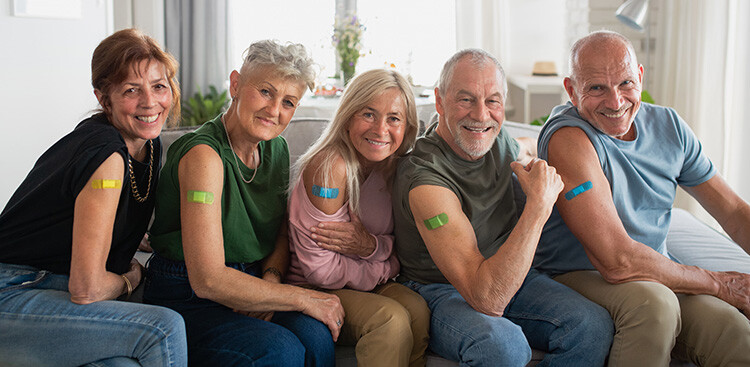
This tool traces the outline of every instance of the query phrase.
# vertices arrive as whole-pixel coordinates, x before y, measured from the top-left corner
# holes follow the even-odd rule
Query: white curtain
[[[226,87],[224,82],[229,78],[227,57],[228,43],[227,4],[226,0],[165,0],[165,47],[180,62],[179,75],[184,100],[193,95],[199,86],[203,92],[207,92],[209,86],[213,85],[220,91]]]
[[[704,150],[711,159],[719,172],[746,201],[750,199],[750,166],[745,159],[750,153],[747,143],[750,139],[749,118],[750,90],[750,28],[746,22],[750,17],[750,2],[743,0],[661,0],[655,23],[657,35],[655,62],[658,75],[648,75],[654,82],[653,95],[658,104],[674,107],[691,127],[703,144]],[[690,210],[704,220],[710,221],[709,217],[691,197],[681,191],[678,196],[676,205]]]
[[[508,65],[510,61],[509,44],[508,40],[510,24],[508,10],[508,0],[457,0],[456,5],[456,33],[457,49],[474,48],[481,48],[498,58],[503,65]]]

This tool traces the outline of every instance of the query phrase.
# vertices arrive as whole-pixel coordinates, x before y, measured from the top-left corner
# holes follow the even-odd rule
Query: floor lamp
[[[651,67],[650,60],[651,44],[650,33],[650,28],[648,25],[648,10],[649,0],[628,0],[621,5],[616,11],[615,14],[616,18],[626,25],[640,32],[646,31],[646,64],[649,68]]]

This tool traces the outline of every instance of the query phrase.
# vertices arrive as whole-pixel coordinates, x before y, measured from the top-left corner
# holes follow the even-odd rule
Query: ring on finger
[[[341,327],[342,323],[341,325],[341,320],[337,320],[336,323],[337,326],[340,327]]]

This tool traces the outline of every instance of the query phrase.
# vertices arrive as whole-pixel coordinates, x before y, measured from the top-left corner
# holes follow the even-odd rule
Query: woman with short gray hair
[[[344,312],[337,296],[281,283],[289,261],[287,233],[287,189],[289,178],[289,151],[285,140],[279,136],[289,123],[307,87],[312,89],[314,77],[313,64],[302,45],[260,41],[249,46],[242,67],[230,74],[231,104],[226,112],[207,122],[199,129],[180,138],[170,147],[157,194],[156,219],[151,230],[151,244],[155,252],[148,267],[148,281],[144,296],[144,301],[173,308],[185,318],[188,337],[188,353],[191,364],[225,366],[237,365],[332,366],[334,361],[333,344],[339,334]]]

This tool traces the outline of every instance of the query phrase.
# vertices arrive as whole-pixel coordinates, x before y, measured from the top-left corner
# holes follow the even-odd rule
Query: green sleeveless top
[[[287,198],[286,190],[289,182],[289,168],[290,162],[288,146],[283,136],[259,143],[260,165],[253,181],[248,184],[242,181],[235,159],[236,155],[230,147],[219,115],[195,131],[182,136],[169,147],[156,194],[155,220],[151,228],[151,247],[161,256],[178,261],[184,261],[181,233],[178,169],[180,159],[194,146],[204,144],[209,146],[219,154],[223,161],[224,177],[223,190],[220,200],[215,197],[214,204],[221,204],[225,261],[233,263],[241,262],[246,263],[261,260],[270,254],[274,249],[278,231],[285,217]],[[241,173],[246,179],[253,176],[253,171],[238,160]]]

